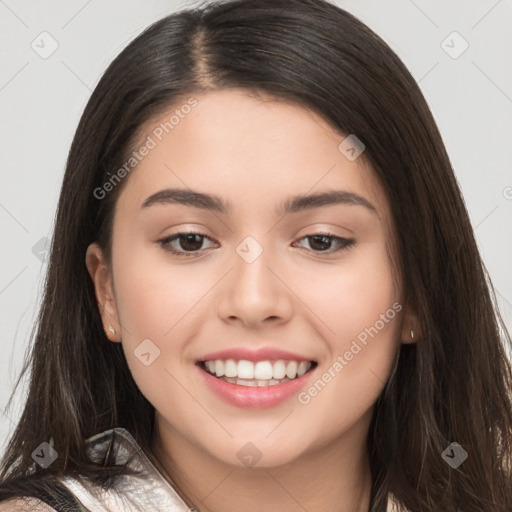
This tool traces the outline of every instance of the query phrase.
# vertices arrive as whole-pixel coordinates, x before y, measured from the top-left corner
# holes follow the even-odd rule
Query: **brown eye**
[[[177,255],[186,257],[199,255],[197,253],[203,249],[203,244],[205,240],[211,240],[211,238],[200,233],[192,232],[181,232],[169,236],[157,242],[167,251]]]
[[[179,242],[180,247],[186,251],[196,251],[200,249],[203,243],[203,236],[196,234],[189,233],[191,234],[179,235],[177,239]]]
[[[309,247],[305,247],[314,252],[324,252],[333,253],[347,248],[355,244],[355,239],[348,239],[331,234],[317,234],[313,235],[307,235],[300,240],[308,240]],[[333,243],[334,243],[338,247],[333,249]]]

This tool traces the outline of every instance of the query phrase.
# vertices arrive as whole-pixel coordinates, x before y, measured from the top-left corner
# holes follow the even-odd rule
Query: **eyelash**
[[[190,257],[197,257],[200,250],[192,251],[182,251],[172,248],[169,244],[183,236],[192,235],[196,235],[204,239],[208,239],[213,241],[209,236],[196,232],[191,231],[189,232],[179,232],[157,241],[158,244],[166,251],[179,257],[189,258]],[[355,239],[349,239],[337,236],[331,233],[317,233],[312,235],[306,235],[298,240],[310,239],[316,237],[325,237],[337,241],[340,246],[339,249],[323,251],[312,251],[316,254],[333,254],[347,249],[355,244]]]

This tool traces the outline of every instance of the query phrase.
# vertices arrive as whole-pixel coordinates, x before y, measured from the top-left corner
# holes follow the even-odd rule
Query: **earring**
[[[109,326],[109,331],[113,334],[115,334],[115,330],[110,324]]]
[[[414,339],[414,333],[412,329],[410,332],[410,335],[411,339]]]

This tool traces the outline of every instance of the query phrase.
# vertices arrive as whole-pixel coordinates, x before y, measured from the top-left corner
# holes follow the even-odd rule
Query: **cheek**
[[[181,381],[182,368],[191,364],[192,357],[189,349],[190,341],[198,336],[208,307],[205,295],[218,278],[209,270],[200,273],[193,265],[170,264],[165,252],[144,247],[128,247],[119,242],[113,255],[114,279],[117,311],[121,322],[123,334],[122,344],[130,370],[140,390],[153,404],[168,403],[171,398],[173,402],[179,402],[182,391],[172,376],[176,376]]]
[[[316,271],[314,280],[303,280],[301,293],[310,308],[323,322],[326,327],[325,333],[331,349],[337,353],[347,350],[346,346],[359,335],[363,339],[365,330],[375,325],[383,336],[392,337],[392,332],[397,332],[396,309],[401,310],[400,306],[391,307],[399,300],[392,271],[384,245],[376,243],[348,256],[342,264],[330,267],[325,271]],[[381,314],[385,316],[383,323]]]
[[[168,407],[187,402],[187,398],[177,382],[182,380],[178,370],[186,361],[187,340],[194,336],[194,331],[190,328],[191,310],[198,299],[198,290],[194,290],[177,269],[170,271],[170,266],[160,265],[148,258],[144,259],[144,255],[134,252],[116,267],[115,283],[117,308],[123,329],[122,345],[130,371],[139,389],[157,410],[164,410]]]
[[[205,292],[206,283],[203,275],[199,276],[193,266],[170,264],[165,253],[158,249],[143,247],[139,250],[135,248],[127,249],[120,245],[118,250],[119,258],[114,264],[116,271],[114,278],[116,294],[116,303],[121,322],[128,332],[130,338],[150,338],[162,341],[175,325],[181,326],[181,318],[190,313],[194,315],[195,307],[200,301]]]
[[[306,409],[311,406],[317,411],[323,411],[326,415],[321,424],[331,425],[334,430],[349,417],[354,418],[369,410],[383,389],[393,363],[399,343],[402,309],[395,286],[394,278],[384,245],[373,244],[372,250],[360,251],[354,258],[346,259],[346,265],[338,267],[331,273],[317,273],[313,284],[300,292],[308,299],[308,305],[329,329],[322,328],[328,356],[326,361],[322,361],[318,376],[299,401]]]

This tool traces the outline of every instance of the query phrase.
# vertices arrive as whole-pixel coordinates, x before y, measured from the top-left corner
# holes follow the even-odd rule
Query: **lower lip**
[[[309,371],[300,377],[284,383],[270,386],[260,387],[254,387],[238,385],[230,383],[218,378],[214,377],[197,365],[197,367],[202,377],[213,392],[226,402],[237,407],[246,408],[267,408],[274,407],[288,400],[294,395],[298,394],[305,384],[314,370]]]

